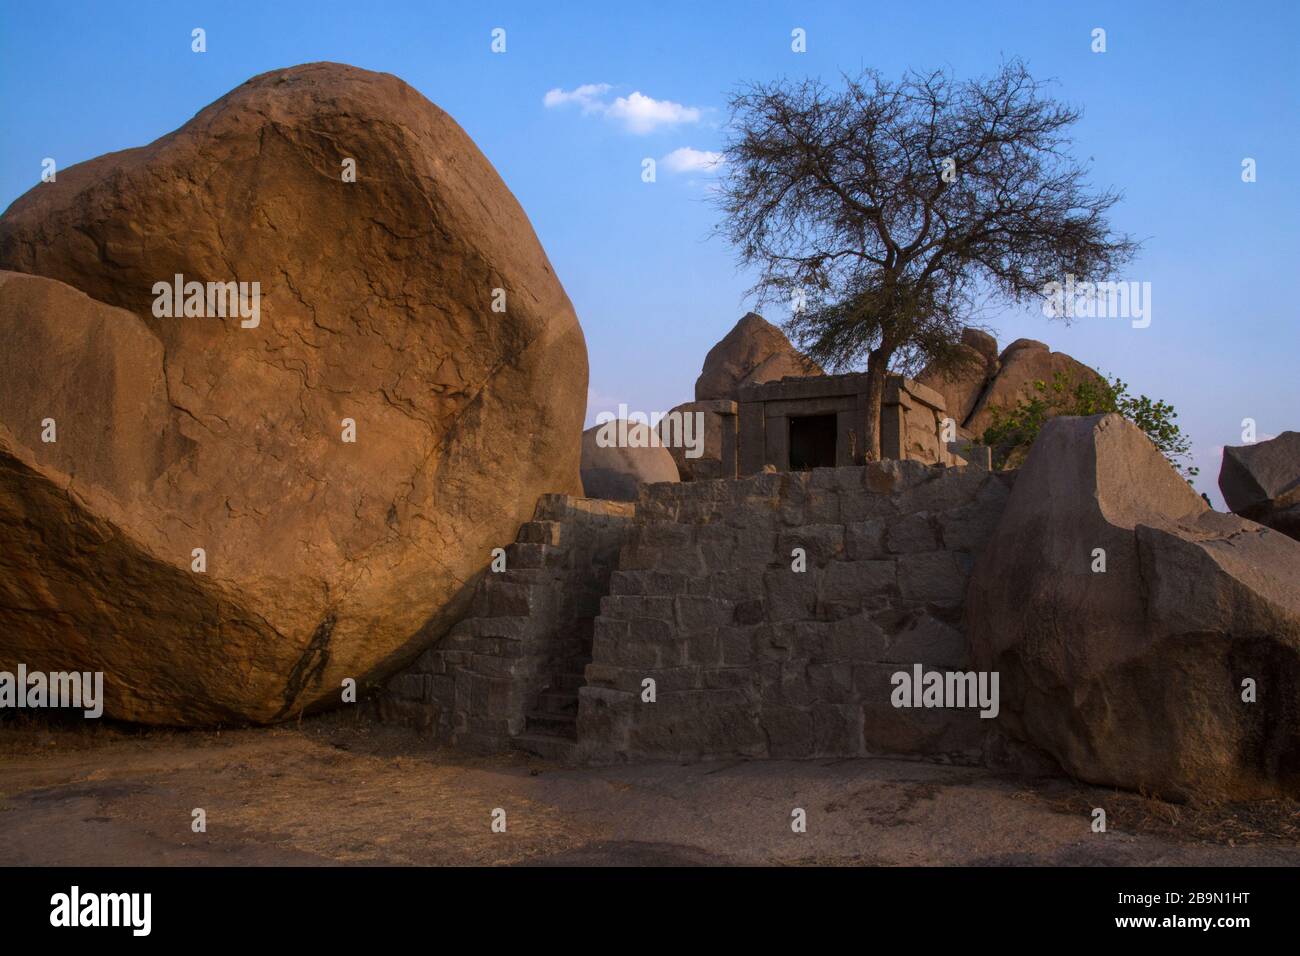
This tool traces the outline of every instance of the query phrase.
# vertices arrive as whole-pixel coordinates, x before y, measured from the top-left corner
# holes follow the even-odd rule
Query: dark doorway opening
[[[789,454],[790,471],[799,471],[822,467],[834,467],[836,463],[836,414],[790,417]]]

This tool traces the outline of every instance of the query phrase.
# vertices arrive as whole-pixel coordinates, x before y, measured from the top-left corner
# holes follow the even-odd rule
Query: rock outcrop
[[[963,332],[956,359],[945,367],[928,367],[918,375],[917,381],[939,392],[944,398],[946,408],[963,434],[979,441],[994,422],[994,409],[1010,410],[1023,401],[1041,397],[1034,383],[1040,380],[1050,386],[1059,373],[1071,384],[1103,380],[1097,372],[1064,353],[1053,352],[1044,343],[1029,339],[1017,339],[998,355],[996,339],[981,330],[966,327]],[[1015,467],[1023,461],[1028,448],[1003,447],[997,450],[1004,467]]]
[[[523,211],[483,155],[451,118],[397,78],[334,64],[313,64],[258,75],[154,143],[71,166],[17,200],[0,219],[0,267],[47,278],[6,277],[0,295],[4,396],[0,415],[0,670],[18,664],[105,672],[106,715],[136,721],[179,724],[277,720],[339,699],[342,680],[375,681],[412,657],[456,621],[493,547],[508,544],[543,492],[577,492],[587,369],[585,344],[575,314]],[[215,318],[212,286],[164,308],[176,275],[182,283],[246,283],[245,311]],[[56,420],[57,443],[41,441],[44,419]]]
[[[976,563],[967,596],[966,619],[977,666],[1001,673],[1002,719],[1012,732],[1050,754],[1071,774],[1083,780],[1175,797],[1203,794],[1238,797],[1300,792],[1300,543],[1252,522],[1210,510],[1139,429],[1116,414],[1086,418],[1060,417],[1046,424],[1030,452],[997,528]]]
[[[783,333],[756,313],[748,313],[707,353],[702,371],[695,385],[695,397],[697,401],[720,399],[735,400],[740,386],[775,381],[787,376],[822,375],[820,367],[794,348]]]
[[[680,479],[672,455],[660,443],[658,434],[645,423],[616,420],[594,426],[582,433],[581,460],[581,475],[585,497],[617,501],[636,501],[641,485],[662,482],[676,482]]]
[[[934,367],[925,368],[916,379],[919,383],[933,389],[943,396],[946,411],[958,425],[964,427],[984,391],[986,384],[996,376],[999,366],[996,339],[980,330],[969,327],[963,330],[957,356],[952,365],[941,370]]]
[[[1300,432],[1288,431],[1272,439],[1245,446],[1225,447],[1218,484],[1230,509],[1238,514],[1300,540]]]
[[[1089,379],[1101,381],[1101,376],[1094,370],[1064,353],[1051,351],[1044,343],[1021,338],[1008,346],[999,357],[996,374],[988,381],[963,426],[975,435],[980,436],[993,422],[993,408],[1013,409],[1020,401],[1034,398],[1040,394],[1034,387],[1034,382],[1042,381],[1050,385],[1059,372],[1071,383],[1076,384]]]

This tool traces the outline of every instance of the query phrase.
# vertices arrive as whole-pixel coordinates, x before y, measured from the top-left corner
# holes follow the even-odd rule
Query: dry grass
[[[1300,846],[1300,801],[1284,798],[1247,801],[1235,801],[1202,799],[1180,804],[1171,803],[1146,794],[1095,789],[1058,793],[1027,791],[1030,795],[1043,800],[1054,810],[1060,813],[1090,815],[1093,807],[1105,808],[1108,828],[1164,838],[1175,842],[1234,846]]]

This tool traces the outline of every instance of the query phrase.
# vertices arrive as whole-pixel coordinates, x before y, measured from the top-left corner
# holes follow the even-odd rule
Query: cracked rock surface
[[[107,716],[168,725],[275,720],[338,701],[343,679],[378,680],[423,649],[454,622],[494,547],[508,544],[543,492],[576,493],[587,375],[586,345],[574,311],[524,213],[485,157],[451,118],[396,77],[323,62],[262,74],[207,107],[181,128],[150,144],[71,166],[14,202],[0,224],[0,350],[0,669],[103,670]],[[240,317],[156,317],[154,285],[178,274],[188,282],[260,282],[260,325],[241,328]],[[42,421],[53,418],[58,441],[42,442]],[[204,549],[206,571],[192,570],[197,548]],[[355,161],[355,182],[344,181],[345,159]],[[346,418],[355,424],[355,442],[343,441]]]
[[[1251,521],[1211,510],[1135,424],[1114,415],[1054,418],[1045,425],[1022,468],[997,529],[977,560],[967,594],[968,631],[978,668],[1000,671],[1003,727],[1047,752],[1077,779],[1178,799],[1195,795],[1236,798],[1300,794],[1300,542]],[[1253,700],[1244,700],[1246,680],[1252,681]]]

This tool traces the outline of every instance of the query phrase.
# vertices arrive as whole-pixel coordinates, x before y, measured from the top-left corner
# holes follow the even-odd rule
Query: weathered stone
[[[870,753],[947,755],[950,759],[965,762],[978,760],[991,721],[982,719],[976,708],[897,708],[890,702],[893,690],[892,676],[904,668],[894,664],[859,664],[854,667],[854,688],[862,703],[862,736],[864,750]]]
[[[969,649],[965,635],[960,631],[928,614],[921,614],[910,621],[906,627],[901,629],[888,638],[886,650],[879,656],[878,660],[910,665],[917,662],[924,662],[927,667],[954,669],[966,669],[969,661]]]
[[[806,572],[795,572],[786,567],[767,571],[763,576],[765,587],[765,606],[768,612],[768,619],[775,622],[806,619],[812,617],[817,598],[820,573],[818,569],[811,567]]]
[[[833,660],[880,660],[885,652],[887,640],[881,628],[867,614],[858,614],[826,625],[828,639],[821,651],[821,656]]]
[[[675,598],[675,622],[677,627],[687,631],[725,625],[732,623],[734,606],[732,602],[717,598],[702,596],[683,596]]]
[[[884,520],[877,519],[865,521],[857,521],[845,524],[845,557],[852,562],[886,557],[886,551],[883,544],[883,534],[886,526]]]
[[[934,551],[902,555],[898,561],[898,578],[900,591],[904,599],[915,602],[959,606],[962,601],[967,582],[967,572],[950,551]]]
[[[961,344],[978,352],[990,366],[998,360],[998,351],[996,338],[987,332],[973,327],[968,326],[963,328],[961,335]]]
[[[1117,415],[1054,419],[1044,427],[1021,471],[997,531],[979,558],[966,603],[971,646],[979,668],[1001,672],[1002,720],[1019,737],[1041,747],[1081,780],[1173,797],[1202,794],[1236,797],[1282,792],[1300,794],[1300,543],[1243,519],[1211,511],[1137,427]],[[1256,702],[1243,701],[1243,681],[1255,682]],[[1093,570],[1104,552],[1105,572]]]
[[[977,404],[992,370],[989,358],[979,350],[964,344],[958,348],[952,365],[942,371],[933,367],[926,367],[917,378],[918,382],[938,392],[942,397],[947,414],[952,417],[958,426],[963,425]],[[996,359],[996,342],[994,347]]]
[[[840,524],[825,524],[823,525],[806,525],[795,530],[782,533],[777,544],[777,554],[783,561],[788,555],[792,562],[794,549],[799,548],[803,550],[808,563],[823,566],[832,559],[842,556],[845,546],[845,527]]]
[[[1288,431],[1272,439],[1241,447],[1225,447],[1218,483],[1228,507],[1238,514],[1300,540],[1300,432]]]
[[[814,749],[816,756],[860,753],[862,748],[861,739],[862,724],[856,706],[816,703],[812,709],[814,728]]]
[[[1101,376],[1092,369],[1064,353],[1050,351],[1043,343],[1022,339],[1013,343],[1003,352],[997,373],[985,387],[975,408],[962,425],[978,439],[993,422],[993,407],[1010,410],[1023,400],[1030,400],[1041,396],[1034,386],[1035,381],[1041,381],[1050,386],[1059,372],[1073,385],[1089,381],[1101,382]]]
[[[946,550],[961,551],[978,554],[994,533],[1010,493],[1008,487],[994,477],[982,485],[973,501],[966,505],[941,512],[938,516],[941,532],[942,545]]]
[[[936,535],[928,512],[914,512],[891,522],[886,533],[886,544],[889,551],[895,554],[911,553],[934,550],[937,546]]]
[[[751,756],[761,754],[765,748],[765,737],[757,725],[747,696],[740,690],[710,689],[661,694],[656,703],[644,705],[637,721],[628,731],[628,748],[631,753],[659,754],[669,752],[688,758],[727,756]]]
[[[795,349],[780,330],[755,313],[748,313],[709,352],[705,359],[702,372],[695,385],[696,401],[719,399],[735,400],[742,385],[769,382],[788,376],[821,375],[821,369]]]
[[[813,757],[816,751],[816,740],[813,715],[810,709],[779,705],[764,708],[764,727],[768,743],[768,755],[775,759],[798,759]]]
[[[681,481],[687,482],[736,477],[737,435],[737,409],[735,401],[711,400],[685,403],[674,408],[657,424],[656,430],[675,463]]]
[[[883,592],[895,593],[898,587],[896,563],[892,560],[867,560],[867,561],[833,562],[826,567],[819,599],[823,602],[859,606],[865,596]]]
[[[333,64],[312,64],[257,76],[154,143],[69,166],[16,201],[0,220],[0,266],[70,284],[106,307],[45,279],[7,277],[0,292],[0,420],[3,424],[2,548],[12,559],[0,573],[0,612],[0,666],[42,660],[55,668],[106,672],[105,713],[122,719],[177,724],[275,720],[336,701],[343,677],[375,681],[418,652],[462,614],[475,577],[529,515],[540,492],[577,490],[578,441],[587,377],[585,345],[574,312],[524,214],[485,158],[451,118],[395,77]],[[188,282],[259,282],[255,327],[250,284],[246,317],[155,316],[156,283],[170,289],[177,274]],[[58,444],[39,441],[39,422],[57,419]],[[206,572],[190,571],[194,548],[206,551]],[[340,178],[344,158],[356,160],[356,182]],[[340,441],[345,418],[355,423],[356,443]],[[506,312],[491,310],[493,289],[503,289]],[[57,348],[57,365],[40,355]]]
[[[718,631],[720,642],[722,664],[730,666],[747,666],[754,660],[754,646],[756,630],[753,626],[740,626],[720,627]]]
[[[642,484],[661,482],[676,482],[680,479],[670,451],[660,445],[655,432],[643,423],[614,421],[594,426],[582,433],[581,452],[581,474],[584,492],[587,497],[619,501],[636,501]]]

